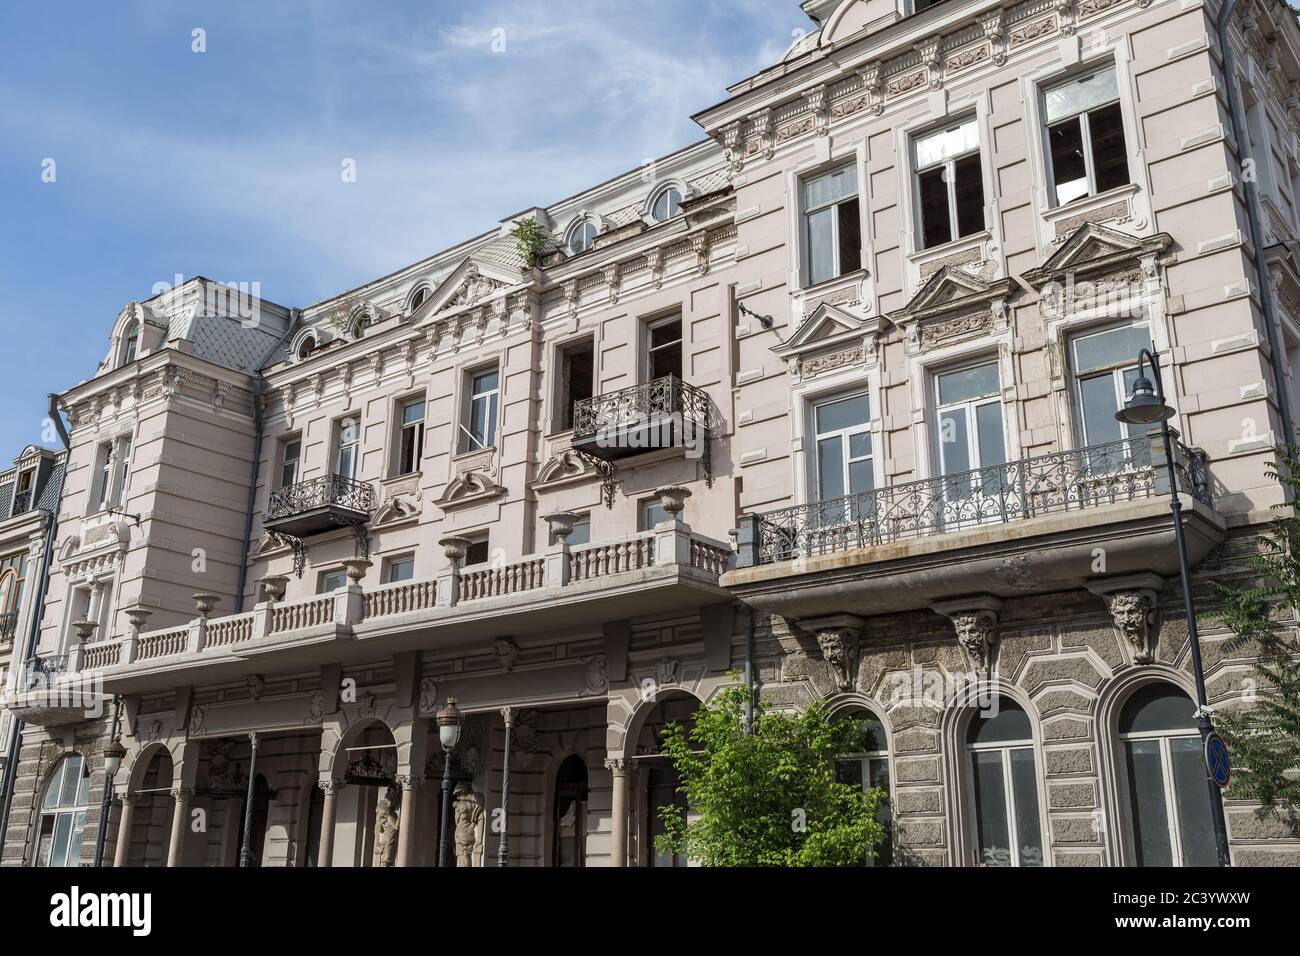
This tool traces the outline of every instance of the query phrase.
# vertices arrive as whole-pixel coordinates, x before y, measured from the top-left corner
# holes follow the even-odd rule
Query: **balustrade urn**
[[[288,575],[265,575],[260,580],[266,594],[267,599],[272,602],[279,602],[284,599],[289,581]]]
[[[659,497],[661,506],[671,519],[675,521],[684,509],[686,499],[692,496],[692,492],[687,488],[675,486],[667,486],[656,489],[656,493]]]
[[[458,569],[466,556],[471,543],[467,538],[456,536],[450,536],[440,539],[438,543],[444,549],[444,554],[454,567]]]
[[[206,621],[212,611],[221,600],[218,595],[206,593],[197,593],[193,595],[196,608],[201,618]]]
[[[347,577],[352,584],[359,586],[366,573],[372,565],[371,561],[367,559],[353,558],[342,562]]]

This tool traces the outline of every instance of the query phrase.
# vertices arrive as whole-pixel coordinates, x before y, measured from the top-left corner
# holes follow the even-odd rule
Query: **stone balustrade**
[[[527,555],[513,561],[459,568],[454,565],[434,579],[414,580],[367,589],[353,582],[331,593],[294,601],[267,600],[248,612],[220,617],[198,618],[185,625],[147,633],[132,631],[122,638],[81,647],[74,671],[98,670],[231,649],[258,642],[293,641],[299,632],[317,633],[331,628],[348,635],[352,626],[416,613],[439,614],[471,602],[477,608],[487,602],[584,583],[605,581],[616,587],[621,575],[635,575],[657,567],[674,564],[715,579],[735,564],[728,544],[695,533],[682,521],[668,521],[652,530],[617,540],[571,547],[562,541],[541,554]]]

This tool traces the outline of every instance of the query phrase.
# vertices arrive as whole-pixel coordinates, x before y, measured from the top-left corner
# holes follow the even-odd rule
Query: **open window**
[[[683,373],[682,322],[680,314],[650,322],[647,327],[647,380],[652,381],[669,375],[681,378]]]
[[[594,347],[592,339],[588,338],[559,347],[556,352],[556,371],[555,394],[556,412],[554,426],[555,431],[564,431],[573,427],[574,406],[577,401],[593,397],[594,391]]]
[[[357,478],[360,449],[360,423],[357,418],[349,416],[335,421],[335,463],[334,474],[340,477],[352,480]]]
[[[397,457],[395,475],[404,475],[413,473],[419,470],[422,456],[425,426],[426,404],[425,397],[422,395],[398,404],[398,424]]]
[[[301,436],[295,435],[281,440],[279,454],[279,488],[290,487],[298,482],[300,474],[302,447]]]
[[[920,241],[917,248],[927,249],[985,230],[983,180],[977,119],[972,115],[960,121],[918,136],[913,143]]]
[[[804,280],[806,285],[814,285],[859,270],[861,266],[861,220],[858,195],[858,181],[856,165],[851,163],[828,172],[805,178],[801,185],[802,240],[804,247]]]
[[[496,442],[500,395],[500,377],[496,366],[469,373],[461,446],[461,451],[466,452],[493,446]]]
[[[1059,206],[1127,184],[1131,181],[1116,70],[1113,64],[1045,88],[1042,95],[1052,206]]]

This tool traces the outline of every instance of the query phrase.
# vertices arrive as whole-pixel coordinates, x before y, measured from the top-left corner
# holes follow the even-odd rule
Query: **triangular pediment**
[[[865,321],[834,305],[822,303],[809,315],[787,342],[772,349],[779,356],[786,359],[815,350],[821,350],[848,342],[861,340],[864,336],[876,333],[879,329],[879,321]]]
[[[1167,234],[1160,233],[1150,237],[1137,237],[1097,223],[1089,222],[1083,224],[1067,237],[1042,266],[1026,273],[1024,277],[1029,284],[1036,287],[1051,281],[1057,281],[1066,274],[1084,274],[1100,271],[1108,271],[1163,252],[1173,242]]]
[[[931,275],[921,288],[905,307],[891,317],[897,324],[906,324],[931,315],[984,305],[997,298],[1005,298],[1010,290],[1008,280],[987,280],[955,266],[944,266]]]
[[[441,313],[482,303],[521,283],[523,278],[518,272],[500,264],[479,259],[469,255],[438,286],[434,292],[413,314],[416,322]]]

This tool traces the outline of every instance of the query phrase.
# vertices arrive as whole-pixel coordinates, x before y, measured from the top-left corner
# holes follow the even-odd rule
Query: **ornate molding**
[[[801,621],[799,626],[814,633],[823,659],[829,668],[837,689],[843,693],[854,688],[856,680],[863,623],[862,619],[852,615],[841,614]]]
[[[972,670],[983,672],[995,671],[995,659],[999,638],[999,621],[998,614],[1003,602],[992,594],[974,597],[936,603],[931,606],[933,610],[949,619],[952,623],[957,641],[964,651]]]
[[[1136,664],[1149,664],[1155,662],[1161,621],[1159,594],[1164,585],[1163,578],[1153,574],[1141,574],[1101,580],[1085,586],[1106,603],[1117,638],[1132,648]]]

